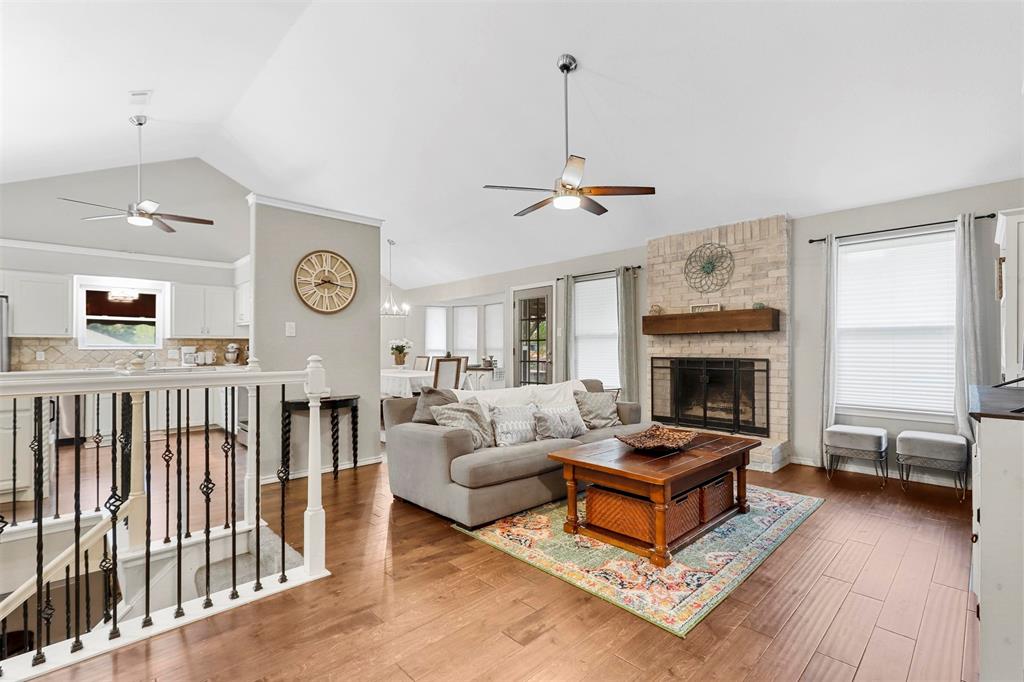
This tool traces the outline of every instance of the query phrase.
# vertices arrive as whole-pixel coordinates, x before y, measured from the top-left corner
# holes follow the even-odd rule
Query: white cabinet
[[[252,297],[252,281],[247,281],[237,285],[235,289],[235,324],[242,326],[249,325],[251,321]]]
[[[171,288],[171,298],[170,311],[171,323],[169,336],[173,338],[230,338],[234,336],[234,289],[230,287],[191,285],[174,283]]]
[[[9,311],[11,327],[11,336],[30,337],[69,337],[73,335],[73,309],[72,280],[71,276],[12,271],[7,271],[5,279],[9,297]]]

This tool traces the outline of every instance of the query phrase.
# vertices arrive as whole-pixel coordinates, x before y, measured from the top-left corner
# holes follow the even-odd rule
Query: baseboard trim
[[[951,475],[945,476],[918,468],[911,470],[910,482],[953,488],[954,484]],[[861,463],[844,461],[840,464],[839,471],[843,471],[868,475],[877,476],[873,466],[869,467]],[[819,468],[824,468],[819,460],[791,456],[788,463]],[[888,480],[899,480],[898,467],[891,462],[889,471]],[[970,488],[970,481],[967,486]]]

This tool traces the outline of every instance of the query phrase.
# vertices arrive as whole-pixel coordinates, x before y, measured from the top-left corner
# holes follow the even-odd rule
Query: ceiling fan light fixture
[[[151,218],[139,215],[128,215],[126,219],[128,223],[135,226],[146,227],[152,226],[153,222]]]
[[[554,208],[564,210],[578,209],[582,201],[578,195],[570,194],[564,194],[554,197],[553,204]]]

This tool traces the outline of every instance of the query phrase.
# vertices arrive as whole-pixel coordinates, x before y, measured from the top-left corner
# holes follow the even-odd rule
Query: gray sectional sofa
[[[385,399],[383,406],[388,473],[391,491],[396,497],[426,508],[468,527],[476,527],[514,513],[565,497],[566,492],[560,464],[546,457],[550,452],[646,429],[652,424],[640,421],[639,403],[616,403],[622,425],[592,430],[573,439],[549,439],[502,447],[486,447],[474,451],[469,431],[462,429],[412,422],[418,398]],[[583,380],[588,391],[599,392],[604,389],[599,380]]]

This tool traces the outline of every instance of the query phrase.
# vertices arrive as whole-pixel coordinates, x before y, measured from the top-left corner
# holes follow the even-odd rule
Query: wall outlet
[[[170,348],[167,353],[168,359],[180,359],[180,353],[179,349],[175,348]]]
[[[295,322],[285,322],[285,337],[296,337],[296,327]]]
[[[39,362],[45,361],[46,359],[45,352],[43,351],[36,351],[35,354],[35,360]]]

